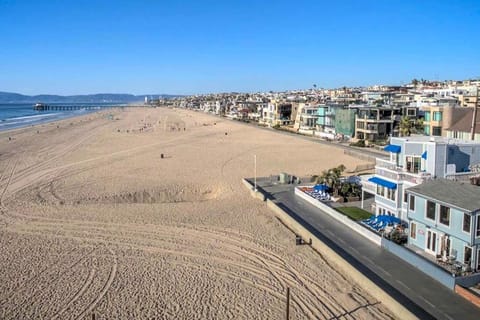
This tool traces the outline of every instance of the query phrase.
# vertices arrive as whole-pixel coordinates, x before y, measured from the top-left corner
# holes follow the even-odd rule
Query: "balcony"
[[[377,158],[376,161],[375,174],[395,181],[406,181],[415,184],[420,184],[428,180],[432,179],[431,173],[423,172],[413,173],[406,171],[406,168],[398,167],[395,162],[390,161]]]
[[[391,161],[382,159],[380,158],[376,158],[376,166],[379,167],[391,170],[396,170],[400,167],[397,167],[396,163]]]
[[[361,177],[361,183],[363,191],[367,192],[371,194],[376,194],[376,184],[373,183],[368,180],[370,178],[374,176],[372,175],[364,175],[359,177]]]

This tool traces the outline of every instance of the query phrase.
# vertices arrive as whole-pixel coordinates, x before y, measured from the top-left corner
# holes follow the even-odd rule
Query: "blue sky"
[[[193,0],[161,1],[138,1],[0,0],[0,90],[24,93],[80,94],[105,92],[120,93],[163,93],[184,94],[235,91],[246,92],[308,88],[315,84],[319,87],[332,87],[379,84],[400,84],[409,82],[413,78],[440,79],[480,78],[480,0],[446,1],[442,0],[326,1],[267,1],[236,0],[210,1]]]

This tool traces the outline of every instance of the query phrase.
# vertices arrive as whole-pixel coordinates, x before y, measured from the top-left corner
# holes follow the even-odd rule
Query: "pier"
[[[54,105],[42,104],[38,103],[33,106],[33,109],[37,111],[71,111],[84,109],[86,110],[103,109],[110,108],[127,107],[127,105]],[[145,105],[128,105],[128,107],[145,107]]]
[[[33,106],[33,109],[37,111],[69,111],[85,109],[87,110],[98,109],[114,107],[115,106],[110,106],[88,105],[53,105],[41,104],[37,104]]]

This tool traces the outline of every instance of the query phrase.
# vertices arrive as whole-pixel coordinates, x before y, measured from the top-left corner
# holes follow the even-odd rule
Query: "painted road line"
[[[365,256],[361,257],[364,258],[362,259],[368,262],[368,263],[375,266],[376,264],[369,258]]]
[[[358,250],[351,246],[349,246],[349,249],[359,255],[360,255],[360,252]]]
[[[411,290],[408,286],[401,281],[400,280],[396,280],[396,282],[408,290]]]
[[[384,269],[379,267],[380,270],[384,273],[390,277],[392,277],[392,276],[389,272]]]
[[[421,296],[418,297],[423,300],[425,302],[430,306],[433,308],[435,308],[435,305],[433,304],[429,301],[423,297]]]

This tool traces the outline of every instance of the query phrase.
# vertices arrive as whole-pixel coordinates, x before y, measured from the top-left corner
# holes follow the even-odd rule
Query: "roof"
[[[465,112],[466,114],[448,128],[446,130],[450,131],[467,132],[471,132],[472,119],[473,115],[473,108],[466,108]],[[480,133],[480,110],[478,110],[476,116],[475,134],[476,133]]]
[[[466,211],[473,212],[480,209],[480,187],[467,183],[459,182],[443,179],[434,179],[419,185],[406,189],[406,192],[415,194],[441,202],[458,208]]]

